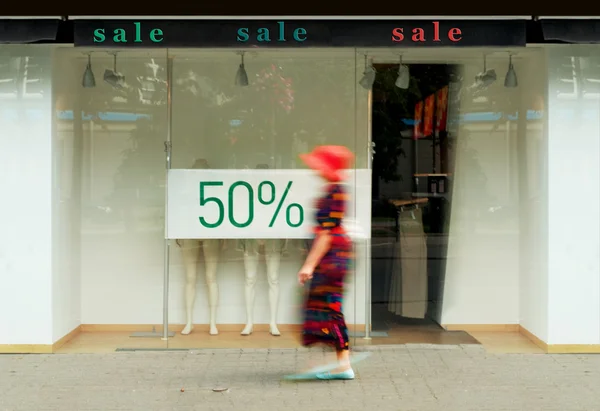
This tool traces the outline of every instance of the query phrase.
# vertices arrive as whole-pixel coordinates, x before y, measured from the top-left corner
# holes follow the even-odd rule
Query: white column
[[[66,117],[62,122],[62,132],[53,134],[52,73],[54,68],[60,72],[60,67],[54,66],[51,57],[53,46],[8,45],[0,46],[10,58],[3,58],[4,65],[0,71],[0,188],[0,327],[0,351],[40,351],[40,344],[49,347],[79,325],[81,312],[77,239],[72,224],[79,221],[77,210],[79,202],[78,190],[72,191],[74,134],[74,121]],[[59,109],[72,110],[72,104],[67,103]]]
[[[600,51],[600,46],[564,46],[549,50],[549,70],[551,74],[549,89],[548,126],[548,317],[546,342],[551,345],[560,344],[600,344],[600,144],[600,93],[592,94],[593,90],[582,82],[587,78],[594,77],[600,79],[600,67],[589,66],[594,62],[588,57]],[[566,83],[554,69],[572,63],[575,74],[574,95],[570,96],[559,88],[560,83]],[[568,70],[562,69],[562,77],[568,76]],[[588,66],[586,71],[579,68]]]
[[[48,86],[43,97],[39,94],[29,94],[26,81],[19,82],[19,69],[27,65],[27,46],[1,46],[11,57],[5,61],[12,66],[12,70],[2,70],[3,86],[0,96],[0,186],[1,193],[0,208],[0,316],[0,353],[3,345],[38,344],[53,344],[52,294],[52,157],[51,114],[49,78],[45,79]],[[47,66],[49,59],[38,58],[35,62]]]

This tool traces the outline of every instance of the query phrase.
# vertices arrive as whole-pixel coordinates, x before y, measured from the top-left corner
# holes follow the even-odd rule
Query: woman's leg
[[[342,314],[341,324],[333,326],[333,330],[337,336],[336,347],[336,354],[338,365],[334,372],[343,372],[351,369],[350,357],[349,342],[349,336],[348,331]]]
[[[336,353],[337,358],[339,365],[339,371],[345,371],[351,368],[350,359],[350,351],[349,349],[345,349],[343,350],[337,350]]]

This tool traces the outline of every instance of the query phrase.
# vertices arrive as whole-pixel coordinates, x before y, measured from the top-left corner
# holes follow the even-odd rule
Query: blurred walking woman
[[[302,339],[302,345],[307,346],[319,343],[330,345],[336,350],[338,364],[329,371],[316,372],[315,377],[319,379],[353,379],[355,375],[350,363],[348,331],[342,309],[345,278],[349,270],[353,257],[352,242],[342,226],[348,195],[342,181],[346,178],[345,171],[353,162],[353,154],[344,146],[319,146],[311,153],[300,155],[301,159],[328,183],[324,195],[318,200],[316,218],[315,237],[310,250],[303,265],[298,274],[298,282],[303,285],[310,280],[308,296],[304,310],[304,321]]]

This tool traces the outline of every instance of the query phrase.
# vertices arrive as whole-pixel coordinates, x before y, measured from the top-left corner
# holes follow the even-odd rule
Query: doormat
[[[376,338],[389,337],[388,333],[384,331],[371,331],[370,335],[373,339],[374,336]],[[362,331],[356,332],[349,331],[349,336],[351,337],[364,338],[366,333]]]

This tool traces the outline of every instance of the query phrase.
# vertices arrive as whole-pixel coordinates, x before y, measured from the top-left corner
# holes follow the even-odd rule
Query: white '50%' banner
[[[219,170],[171,169],[168,173],[168,209],[166,225],[166,235],[168,239],[199,239],[216,238],[220,239],[237,238],[249,239],[256,238],[311,238],[314,224],[315,202],[323,193],[326,183],[310,170]],[[345,183],[350,196],[344,224],[353,238],[366,238],[370,237],[371,170],[348,171],[348,178]]]

